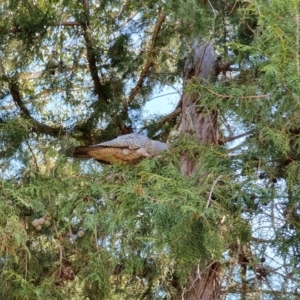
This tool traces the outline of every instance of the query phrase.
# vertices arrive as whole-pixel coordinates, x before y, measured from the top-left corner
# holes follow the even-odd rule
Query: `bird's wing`
[[[75,158],[88,159],[92,158],[89,154],[90,150],[90,147],[88,146],[77,146],[74,150],[72,156]]]
[[[133,149],[124,149],[117,147],[96,147],[80,146],[75,148],[73,155],[73,157],[78,158],[93,158],[99,162],[102,163],[114,164],[118,163],[125,164],[137,164],[140,160],[144,158],[143,154],[138,151],[139,150]]]
[[[129,134],[117,137],[117,138],[110,141],[104,142],[96,145],[90,146],[93,147],[103,146],[108,147],[117,147],[133,149],[137,149],[143,147],[145,147],[150,140],[149,138],[143,135],[139,134],[131,133],[133,134]]]

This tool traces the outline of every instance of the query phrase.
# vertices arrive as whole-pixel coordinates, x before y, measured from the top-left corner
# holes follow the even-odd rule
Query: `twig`
[[[222,138],[218,140],[219,145],[222,145],[228,142],[244,137],[252,133],[254,133],[254,130],[251,130],[244,133],[240,134],[239,135],[226,138]]]
[[[174,110],[174,111],[167,115],[158,123],[163,124],[164,124],[177,117],[182,111],[181,107],[178,107],[178,108]]]
[[[205,110],[207,111],[207,115],[209,118],[209,122],[212,129],[214,127],[214,123],[212,119],[212,115],[209,110],[207,106],[205,106]],[[215,131],[213,132],[214,138],[214,143],[217,143],[218,141],[218,135],[217,131]],[[216,113],[215,114],[214,112],[213,117],[216,118]]]
[[[89,20],[89,11],[88,2],[85,0],[83,0],[84,16],[82,23],[81,21],[81,26],[83,30],[83,36],[85,41],[87,53],[87,58],[91,75],[94,85],[94,91],[97,95],[98,97],[98,101],[103,104],[105,105],[109,104],[107,95],[103,86],[101,83],[100,78],[98,73],[98,69],[96,64],[97,60],[96,57],[96,53],[90,32],[92,31],[90,27]]]
[[[234,10],[236,6],[239,1],[236,0],[231,10],[227,15],[228,18]]]
[[[213,191],[218,181],[222,176],[223,175],[219,175],[215,180],[216,181],[214,181],[209,194],[208,200],[206,206],[206,210],[209,206],[212,198]]]
[[[153,97],[147,100],[150,101],[157,98],[164,97],[169,95],[178,94],[178,92],[169,92],[171,93],[162,94],[158,96]]]
[[[33,157],[33,158],[37,172],[40,173],[40,170],[38,164],[37,159],[33,151],[33,150],[30,145],[28,141],[26,139],[25,142],[27,145]]]
[[[95,246],[98,252],[99,248],[98,242],[97,231],[97,226],[95,223]]]

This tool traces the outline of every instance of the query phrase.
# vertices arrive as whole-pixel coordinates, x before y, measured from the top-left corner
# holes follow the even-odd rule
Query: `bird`
[[[151,158],[160,155],[164,151],[168,150],[167,144],[154,140],[149,139],[148,137],[141,134],[132,133],[130,134],[122,135],[112,140],[97,144],[89,146],[79,146],[74,149],[73,156],[74,158],[78,158],[87,159],[92,158],[101,163],[108,164],[129,164],[133,165],[139,163],[142,159],[147,158]]]

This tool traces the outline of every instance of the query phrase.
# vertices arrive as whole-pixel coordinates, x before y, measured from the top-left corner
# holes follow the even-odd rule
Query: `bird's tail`
[[[73,157],[76,158],[85,158],[87,159],[92,157],[87,153],[90,151],[90,148],[87,146],[79,146],[75,148],[73,153]]]

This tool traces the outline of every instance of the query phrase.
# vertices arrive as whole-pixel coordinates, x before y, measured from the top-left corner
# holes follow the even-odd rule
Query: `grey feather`
[[[151,140],[147,137],[143,135],[139,134],[132,133],[132,134],[123,135],[118,137],[115,139],[95,145],[95,146],[99,146],[118,147],[125,147],[131,149],[137,149],[145,146]]]
[[[158,141],[152,140],[145,136],[140,134],[133,133],[131,134],[123,135],[118,137],[115,139],[95,145],[91,146],[93,147],[97,147],[101,146],[108,147],[116,147],[132,149],[139,149],[139,153],[146,157],[150,157],[158,155],[162,152],[166,150],[168,150],[168,148],[166,144]]]

